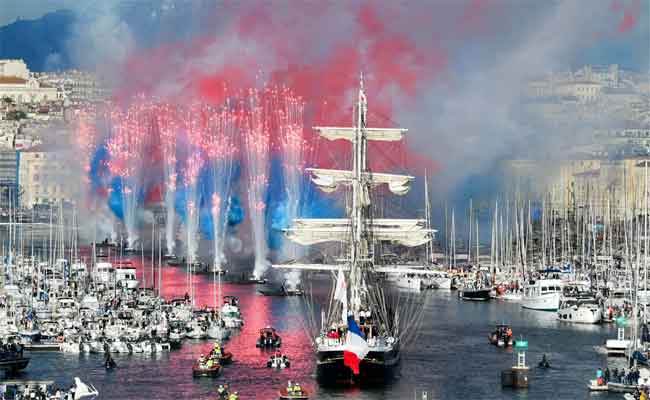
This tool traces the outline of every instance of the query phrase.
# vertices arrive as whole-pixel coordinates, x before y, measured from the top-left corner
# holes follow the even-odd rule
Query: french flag
[[[359,374],[359,364],[365,357],[369,351],[369,348],[364,335],[354,319],[353,316],[349,315],[347,320],[348,328],[344,350],[344,365],[350,368],[355,376]]]

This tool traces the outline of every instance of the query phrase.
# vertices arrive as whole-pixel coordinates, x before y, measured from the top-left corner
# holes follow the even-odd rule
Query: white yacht
[[[568,297],[561,300],[557,318],[561,321],[565,322],[589,324],[596,324],[601,322],[603,313],[602,308],[595,299],[591,298],[579,299],[581,298],[572,298]]]
[[[430,282],[430,286],[434,289],[450,290],[451,288],[452,279],[446,271],[434,270],[432,274],[428,276]]]
[[[563,287],[563,295],[560,302],[560,306],[558,312],[558,319],[565,322],[592,324],[601,322],[603,318],[603,308],[598,302],[594,292],[592,292],[590,284],[585,282],[572,282]]]
[[[115,281],[117,286],[121,288],[134,289],[138,288],[139,282],[136,276],[136,268],[129,263],[119,264],[115,269]]]
[[[114,287],[115,271],[112,264],[107,262],[97,262],[95,269],[95,279],[98,284],[102,284],[108,287]]]
[[[422,275],[408,274],[402,274],[397,276],[393,281],[398,288],[408,289],[415,290],[421,290],[425,289],[425,285],[424,280]]]
[[[563,281],[558,279],[541,279],[537,280],[530,280],[524,289],[524,295],[521,302],[523,308],[542,311],[558,311],[560,304],[560,298],[562,294]]]
[[[77,306],[76,302],[73,298],[67,297],[60,297],[56,299],[55,311],[54,315],[58,318],[70,318],[75,314],[77,310]]]

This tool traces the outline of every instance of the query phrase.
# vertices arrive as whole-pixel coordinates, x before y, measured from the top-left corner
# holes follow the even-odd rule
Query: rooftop
[[[0,76],[0,84],[25,84],[27,81],[24,79],[19,77],[11,76]]]

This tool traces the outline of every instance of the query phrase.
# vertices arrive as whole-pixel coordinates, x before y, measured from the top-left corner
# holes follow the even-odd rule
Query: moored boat
[[[487,301],[491,298],[490,294],[492,289],[486,288],[464,288],[459,292],[459,296],[464,300],[477,301]]]
[[[542,311],[557,311],[560,304],[560,299],[562,292],[562,288],[564,284],[560,279],[538,279],[538,280],[530,280],[524,289],[524,296],[521,302],[522,307],[528,309]]]
[[[194,377],[215,377],[219,375],[221,371],[221,364],[214,362],[210,363],[207,361],[202,363],[200,360],[194,363],[192,371]]]

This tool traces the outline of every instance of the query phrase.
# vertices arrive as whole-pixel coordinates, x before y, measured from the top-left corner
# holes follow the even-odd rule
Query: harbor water
[[[596,350],[606,339],[617,335],[613,325],[572,325],[556,321],[554,313],[523,310],[518,303],[461,301],[453,291],[429,291],[422,295],[425,304],[420,332],[414,343],[402,351],[402,360],[395,379],[383,385],[370,387],[322,388],[315,381],[315,360],[306,330],[302,300],[295,297],[266,297],[257,293],[258,286],[223,283],[222,294],[238,296],[245,326],[227,342],[226,348],[234,354],[235,362],[226,368],[218,378],[192,379],[192,364],[202,354],[207,354],[212,346],[210,341],[185,341],[181,349],[160,355],[114,355],[118,368],[108,373],[103,367],[101,354],[74,355],[55,352],[31,353],[31,365],[17,378],[24,379],[53,379],[62,385],[71,383],[75,375],[96,386],[102,399],[136,400],[147,399],[216,399],[215,387],[220,383],[227,383],[239,393],[241,399],[276,399],[278,391],[289,380],[298,382],[310,391],[315,399],[421,399],[425,391],[428,399],[621,399],[622,395],[590,394],[587,389],[588,379],[594,379],[596,368],[606,366],[607,358]],[[504,350],[488,344],[488,335],[496,323],[511,323],[516,338],[524,337],[530,343],[527,355],[531,381],[527,390],[501,389],[500,372],[516,363],[512,350]],[[280,371],[268,369],[266,364],[269,354],[255,347],[258,330],[268,325],[275,327],[283,339],[282,351],[291,358],[291,368]],[[182,267],[164,267],[162,295],[168,299],[185,296],[188,276]],[[194,275],[194,280],[197,306],[213,305],[215,283],[209,275]],[[313,284],[315,296],[327,296],[327,279]],[[553,366],[549,369],[537,369],[536,365],[545,352]],[[151,281],[150,270],[137,267],[141,281]]]

